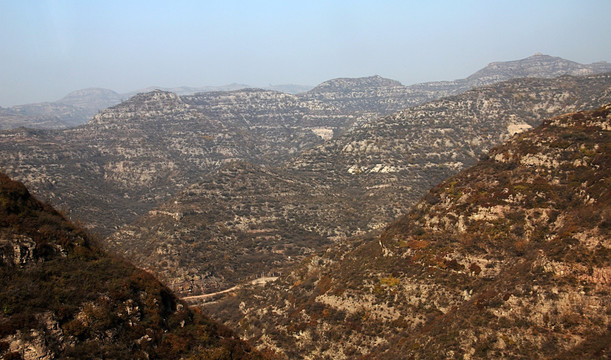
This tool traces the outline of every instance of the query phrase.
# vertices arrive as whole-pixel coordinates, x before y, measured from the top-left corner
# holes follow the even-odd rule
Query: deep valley
[[[243,87],[154,89],[125,98],[109,89],[79,90],[56,102],[0,109],[0,242],[0,307],[0,356],[8,359],[97,358],[252,359],[607,358],[610,351],[609,295],[611,276],[609,221],[611,214],[611,66],[605,62],[586,65],[540,54],[521,60],[492,63],[464,79],[408,85],[378,76],[333,79],[298,93]]]

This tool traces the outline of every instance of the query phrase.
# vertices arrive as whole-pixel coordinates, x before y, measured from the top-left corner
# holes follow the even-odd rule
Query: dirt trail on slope
[[[237,285],[233,287],[217,292],[191,296],[182,297],[182,300],[188,301],[193,300],[204,300],[215,297],[215,296],[235,291],[241,288],[245,285],[263,285],[269,282],[274,281],[279,277],[262,277],[251,281],[245,284]]]

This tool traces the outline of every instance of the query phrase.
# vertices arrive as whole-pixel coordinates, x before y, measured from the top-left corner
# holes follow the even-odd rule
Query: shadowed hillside
[[[191,310],[150,274],[137,269],[125,261],[110,257],[101,251],[79,227],[65,220],[61,214],[31,196],[25,186],[0,173],[0,356],[4,359],[92,359],[96,358],[131,359],[260,359],[261,356],[252,351],[249,345],[241,341],[227,328],[212,321],[200,311]]]

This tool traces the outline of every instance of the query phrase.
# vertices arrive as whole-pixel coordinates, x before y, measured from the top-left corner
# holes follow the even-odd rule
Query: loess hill
[[[285,358],[337,359],[520,358],[607,358],[610,354],[611,226],[611,108],[611,103],[592,111],[576,112],[552,118],[533,130],[514,136],[502,146],[495,147],[477,164],[436,186],[405,215],[387,227],[381,235],[353,239],[317,255],[310,256],[290,273],[263,288],[250,288],[207,306],[260,347],[272,349]]]
[[[171,291],[149,274],[122,260],[108,256],[97,247],[83,230],[68,221],[51,207],[36,200],[23,185],[0,173],[0,356],[4,359],[97,359],[101,358],[128,359],[258,359],[263,358],[247,344],[239,339],[227,328],[211,320],[199,310],[193,310],[177,299]]]

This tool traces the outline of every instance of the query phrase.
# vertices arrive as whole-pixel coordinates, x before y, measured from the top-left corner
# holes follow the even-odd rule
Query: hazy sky
[[[122,93],[150,86],[198,86],[242,83],[257,86],[288,83],[314,85],[332,78],[378,75],[398,80],[407,85],[420,82],[463,78],[492,62],[521,59],[539,52],[583,63],[611,60],[611,0],[568,0],[396,1],[372,0],[321,1],[311,0],[248,1],[222,0],[209,1],[48,0],[0,0],[0,106],[56,100],[73,90],[91,87],[105,87]]]

